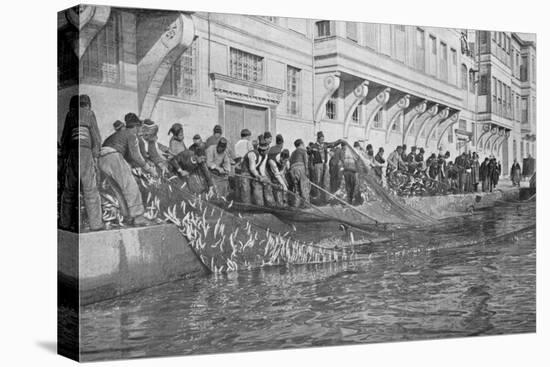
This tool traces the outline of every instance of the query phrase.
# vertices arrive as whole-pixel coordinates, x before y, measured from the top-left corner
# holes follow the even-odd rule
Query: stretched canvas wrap
[[[535,332],[536,195],[536,43],[535,34],[281,17],[82,5],[58,12],[58,353],[82,361],[198,354]]]

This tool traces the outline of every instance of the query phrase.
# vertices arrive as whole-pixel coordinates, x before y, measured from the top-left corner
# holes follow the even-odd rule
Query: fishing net
[[[289,231],[284,233],[276,232],[255,223],[253,219],[229,212],[209,202],[213,199],[214,193],[194,194],[186,188],[186,184],[176,179],[171,181],[163,177],[155,178],[138,168],[132,170],[141,192],[145,205],[145,217],[155,223],[172,223],[176,225],[202,263],[213,272],[222,272],[273,265],[321,263],[350,260],[355,257],[353,249],[343,246],[336,249],[319,246],[313,243],[295,239]],[[125,208],[121,197],[113,187],[113,182],[103,178],[100,188],[102,198],[103,218],[108,228],[119,228],[125,226]],[[232,206],[233,202],[227,202],[228,207]],[[226,200],[221,197],[217,200]]]

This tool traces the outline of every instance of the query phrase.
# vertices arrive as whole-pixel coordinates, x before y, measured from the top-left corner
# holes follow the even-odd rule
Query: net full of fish
[[[334,249],[318,246],[310,242],[299,241],[293,238],[291,233],[275,233],[254,223],[252,219],[228,212],[209,202],[215,194],[211,192],[199,195],[191,193],[179,179],[169,180],[162,178],[155,178],[139,169],[132,170],[140,189],[145,205],[145,217],[156,223],[172,223],[177,226],[203,264],[214,273],[276,265],[321,263],[352,260],[356,255],[350,248]],[[108,183],[103,183],[100,187],[103,211],[103,218],[108,227],[115,228],[125,225],[119,201],[109,193]],[[231,207],[232,202],[226,204]]]

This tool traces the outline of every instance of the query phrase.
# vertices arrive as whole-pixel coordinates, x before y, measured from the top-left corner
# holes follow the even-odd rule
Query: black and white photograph
[[[2,183],[4,228],[3,365],[68,365],[78,361],[106,365],[276,366],[287,365],[542,366],[548,324],[544,314],[548,251],[544,249],[544,188],[537,193],[537,166],[540,186],[545,184],[545,150],[536,137],[545,133],[544,96],[547,32],[544,28],[544,7],[531,2],[405,2],[308,4],[241,2],[108,1],[104,4],[81,4],[58,0],[49,4],[15,4],[6,10],[3,49],[5,105],[10,113],[4,117],[5,162]]]

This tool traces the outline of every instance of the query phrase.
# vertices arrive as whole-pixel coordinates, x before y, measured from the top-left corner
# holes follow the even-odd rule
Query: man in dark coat
[[[513,186],[520,186],[521,178],[521,167],[519,163],[518,163],[516,159],[514,159],[513,165],[512,165],[510,173],[510,177],[512,181]]]
[[[488,188],[488,170],[489,158],[486,157],[479,167],[479,180],[481,181],[482,185],[482,192],[486,192]]]
[[[70,109],[66,117],[65,123],[61,138],[61,157],[65,163],[64,190],[61,196],[62,203],[59,224],[61,228],[77,231],[79,225],[78,186],[82,188],[83,197],[89,224],[91,231],[99,230],[104,228],[102,217],[101,201],[97,185],[96,164],[101,145],[101,138],[95,115],[91,109],[91,100],[86,94],[79,96],[73,96],[70,102]]]
[[[497,169],[496,164],[496,160],[493,158],[491,158],[488,163],[487,175],[488,187],[489,192],[492,192],[494,187],[495,187],[495,173]]]

